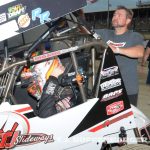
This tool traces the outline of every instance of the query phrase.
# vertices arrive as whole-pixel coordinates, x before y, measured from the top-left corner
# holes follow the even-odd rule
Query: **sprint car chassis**
[[[47,54],[40,57],[29,58],[30,54],[34,49],[49,33],[50,33],[51,28],[41,36],[30,46],[29,51],[24,52],[24,60],[14,61],[9,64],[8,59],[10,60],[7,43],[4,47],[4,54],[5,58],[0,71],[0,77],[10,71],[14,74],[16,70],[12,70],[17,66],[25,66],[28,62],[33,63],[40,61],[44,61],[53,57],[65,54],[70,52],[76,75],[79,74],[77,61],[75,53],[88,47],[92,48],[91,53],[92,66],[95,65],[93,48],[95,44],[99,43],[100,47],[105,47],[100,65],[95,77],[94,75],[93,77],[95,81],[93,87],[93,94],[91,98],[88,98],[84,91],[84,87],[81,83],[79,86],[82,98],[82,103],[74,107],[62,112],[46,118],[41,118],[37,117],[29,104],[19,104],[13,101],[13,103],[9,103],[9,98],[12,98],[11,91],[5,91],[5,96],[1,97],[0,112],[0,149],[13,149],[22,150],[26,147],[31,150],[52,149],[58,150],[65,149],[72,149],[77,150],[84,149],[95,150],[110,149],[114,146],[119,146],[131,144],[146,143],[150,140],[150,120],[139,110],[133,106],[130,105],[123,82],[117,62],[113,53],[110,49],[102,45],[102,43],[100,39],[85,42],[80,45],[74,43],[68,48],[61,49]],[[56,11],[53,20],[77,9],[82,7],[85,5],[85,1],[78,0],[77,5],[73,5],[73,1],[67,0],[68,4],[65,10],[60,7],[61,12],[60,14]],[[18,5],[22,4],[20,10],[25,4],[28,8],[29,1],[13,1],[5,5],[0,6],[4,9],[9,6],[9,8]],[[18,28],[17,32],[21,33],[41,24],[40,20],[26,27],[22,28]],[[34,3],[36,7],[40,4],[41,8],[50,2],[38,0]],[[4,40],[16,34],[16,31],[13,30],[13,34],[6,35],[0,40]],[[17,20],[19,16],[17,15],[10,19],[11,22],[13,19]],[[59,37],[49,39],[52,41],[58,40],[61,38]],[[68,39],[66,35],[60,39]],[[11,77],[8,83],[8,86],[12,81]],[[51,6],[55,5],[50,1]],[[93,34],[89,31],[90,36]],[[59,0],[59,2],[63,2],[63,0]],[[7,61],[7,65],[3,65],[6,63]],[[1,82],[3,82],[2,78],[1,78]],[[0,89],[3,89],[2,85]],[[91,71],[95,72],[94,69]],[[49,10],[48,8],[44,10]]]

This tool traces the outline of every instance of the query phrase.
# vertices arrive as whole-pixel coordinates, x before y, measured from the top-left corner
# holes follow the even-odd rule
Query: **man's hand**
[[[114,53],[119,54],[120,52],[120,48],[118,47],[116,47],[112,44],[108,44],[108,45],[112,50]]]

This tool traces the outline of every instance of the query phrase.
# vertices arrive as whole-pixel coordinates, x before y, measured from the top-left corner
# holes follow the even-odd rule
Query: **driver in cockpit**
[[[58,81],[58,77],[63,74],[65,69],[60,60],[58,57],[54,58],[54,59],[31,66],[27,69],[24,69],[21,75],[22,79],[22,82],[24,82],[24,84],[28,84],[26,89],[30,96],[31,96],[37,100],[37,114],[38,116],[43,118],[48,117],[52,115],[65,110],[68,109],[73,106],[72,100],[73,96],[73,94],[72,90],[70,86],[61,86],[59,82]]]
[[[65,69],[63,65],[62,65],[58,59],[57,59],[51,71],[51,73],[43,88],[43,91],[40,99],[38,103],[39,103],[38,115],[43,118],[48,117],[52,115],[65,110],[68,109],[73,106],[72,97],[73,99],[73,94],[72,90],[70,86],[66,86],[64,87],[60,85],[58,81],[58,77],[63,74]]]

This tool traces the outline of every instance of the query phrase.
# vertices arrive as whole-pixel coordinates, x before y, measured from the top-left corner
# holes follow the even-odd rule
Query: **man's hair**
[[[132,10],[129,9],[124,6],[118,6],[116,10],[118,10],[122,9],[126,11],[127,17],[131,19],[132,20],[134,14]]]

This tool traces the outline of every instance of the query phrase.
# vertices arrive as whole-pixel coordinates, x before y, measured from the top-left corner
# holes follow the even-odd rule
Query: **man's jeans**
[[[149,68],[148,73],[146,83],[147,84],[149,84],[150,86],[150,70]]]

